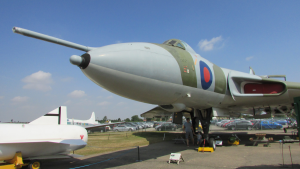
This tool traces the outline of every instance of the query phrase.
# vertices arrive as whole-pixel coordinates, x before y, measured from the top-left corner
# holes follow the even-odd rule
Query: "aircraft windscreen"
[[[162,44],[170,45],[171,46],[175,46],[183,49],[189,51],[187,52],[196,53],[187,43],[181,40],[175,39],[171,39],[166,41]]]
[[[192,53],[196,53],[186,42],[182,41],[180,42],[185,46],[186,50]]]

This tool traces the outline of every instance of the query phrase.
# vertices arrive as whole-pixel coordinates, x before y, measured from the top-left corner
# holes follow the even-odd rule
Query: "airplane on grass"
[[[70,58],[70,62],[74,65],[78,66],[85,75],[92,81],[101,87],[115,94],[134,100],[146,103],[157,105],[162,109],[168,112],[177,113],[176,118],[182,118],[182,113],[188,112],[192,120],[195,129],[196,122],[200,120],[203,129],[206,146],[215,147],[215,143],[214,138],[210,138],[208,133],[210,121],[212,117],[233,116],[237,116],[241,113],[255,115],[263,109],[270,117],[271,114],[280,113],[288,114],[294,109],[293,98],[300,95],[300,83],[291,82],[268,78],[271,76],[256,76],[253,70],[248,73],[241,72],[220,67],[202,57],[193,50],[188,44],[181,40],[175,39],[168,40],[161,44],[139,42],[114,44],[97,48],[84,46],[46,35],[21,28],[13,27],[13,32],[23,35],[69,47],[86,52],[80,56],[74,54]]]
[[[71,125],[67,125],[67,107],[62,106],[38,118],[27,124],[10,124],[0,123],[0,161],[5,161],[19,168],[28,164],[29,168],[39,169],[41,165],[38,160],[43,159],[71,158],[79,155],[74,154],[70,154],[70,152],[83,148],[87,145],[88,137],[87,130],[93,129],[99,127],[104,127],[112,124],[95,124],[95,118],[93,125],[84,125],[84,126],[75,124]],[[21,160],[15,160],[21,158]],[[89,119],[88,121],[92,123]]]

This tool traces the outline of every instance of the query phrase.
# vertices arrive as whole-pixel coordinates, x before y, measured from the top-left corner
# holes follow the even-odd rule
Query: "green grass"
[[[88,135],[88,142],[86,147],[82,149],[78,150],[75,151],[75,154],[84,155],[89,155],[102,153],[114,151],[131,148],[131,147],[144,146],[155,143],[162,142],[164,136],[164,132],[111,132],[107,133],[93,133]],[[165,140],[171,140],[171,137],[166,137]]]

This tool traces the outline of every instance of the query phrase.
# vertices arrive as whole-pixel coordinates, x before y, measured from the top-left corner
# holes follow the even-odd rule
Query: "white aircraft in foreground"
[[[29,164],[29,168],[33,168],[37,169],[40,168],[40,163],[38,159],[69,158],[75,156],[69,152],[80,149],[87,145],[88,135],[86,129],[80,126],[74,125],[67,125],[67,107],[62,106],[27,124],[0,124],[0,161],[5,161],[18,168]],[[28,162],[30,163],[23,163]]]

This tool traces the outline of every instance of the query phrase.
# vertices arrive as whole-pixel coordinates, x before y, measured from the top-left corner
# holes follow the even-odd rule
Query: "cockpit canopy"
[[[195,53],[195,52],[188,44],[181,40],[177,39],[171,39],[166,41],[162,44],[165,44],[171,46],[177,47],[183,49],[183,50],[187,50],[188,52]]]

